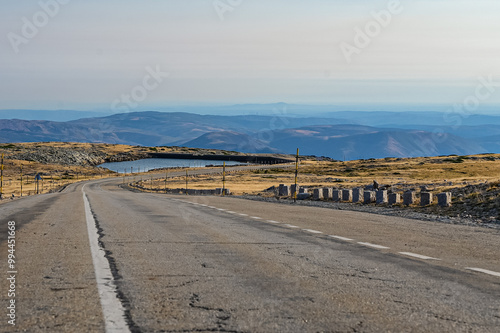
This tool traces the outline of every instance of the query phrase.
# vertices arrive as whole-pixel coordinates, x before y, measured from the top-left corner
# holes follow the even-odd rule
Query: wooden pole
[[[168,172],[169,171],[165,172],[165,194],[167,194],[167,184]]]
[[[21,163],[20,172],[21,177],[20,188],[20,195],[22,198],[23,194],[23,166]]]
[[[297,198],[297,188],[298,170],[299,152],[299,148],[297,148],[296,161],[295,179],[294,194],[294,202],[296,202]]]
[[[225,180],[226,182],[225,175],[225,168],[226,166],[224,161],[223,164],[223,181],[222,196],[226,195],[225,194]]]
[[[0,175],[0,200],[3,200],[3,180],[4,162],[4,153],[2,153],[1,158],[1,165],[0,170],[1,168]]]

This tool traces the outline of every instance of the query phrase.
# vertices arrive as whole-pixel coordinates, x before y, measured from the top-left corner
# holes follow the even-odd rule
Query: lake
[[[226,162],[226,165],[239,165],[245,163],[234,161],[204,160],[190,159],[179,159],[157,158],[151,158],[147,159],[144,159],[133,161],[115,162],[105,163],[98,166],[104,168],[120,173],[142,172],[146,172],[150,170],[164,168],[187,167],[204,167],[207,165],[223,165],[223,162]]]

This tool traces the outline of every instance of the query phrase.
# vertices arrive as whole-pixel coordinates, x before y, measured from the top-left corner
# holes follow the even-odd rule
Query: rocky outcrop
[[[23,152],[11,155],[10,158],[15,159],[31,161],[47,164],[75,165],[82,166],[93,166],[105,163],[107,155],[103,152],[95,149],[78,149],[64,148],[44,147],[40,147],[35,149],[29,149]]]
[[[81,166],[95,166],[107,162],[117,162],[135,160],[148,157],[147,153],[126,152],[110,155],[94,147],[86,149],[82,148],[40,147],[31,149],[29,148],[16,152],[9,156],[10,159],[14,159],[38,162],[45,164],[55,164]]]

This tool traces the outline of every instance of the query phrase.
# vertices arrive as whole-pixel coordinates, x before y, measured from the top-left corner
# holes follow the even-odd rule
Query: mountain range
[[[252,153],[294,153],[298,147],[303,155],[327,156],[336,159],[347,159],[449,155],[454,154],[461,155],[481,153],[500,153],[500,117],[489,115],[471,115],[467,117],[455,118],[435,112],[337,112],[325,113],[320,117],[305,117],[289,115],[277,112],[271,115],[240,115],[236,116],[208,115],[180,112],[161,112],[147,111],[127,113],[65,121],[6,119],[0,120],[0,142],[26,142],[59,141],[96,142],[151,146],[181,146],[230,150]]]

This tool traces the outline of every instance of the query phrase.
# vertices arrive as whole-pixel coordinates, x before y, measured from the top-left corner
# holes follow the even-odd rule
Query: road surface
[[[133,192],[122,188],[121,179],[109,179],[71,185],[60,193],[35,196],[0,205],[1,272],[2,332],[288,332],[498,332],[500,325],[500,266],[499,259],[500,232],[494,230],[413,220],[356,212],[251,201],[228,197],[195,197]],[[15,297],[8,296],[10,285],[7,258],[8,221],[15,221]],[[15,327],[8,323],[8,304],[15,299]]]

